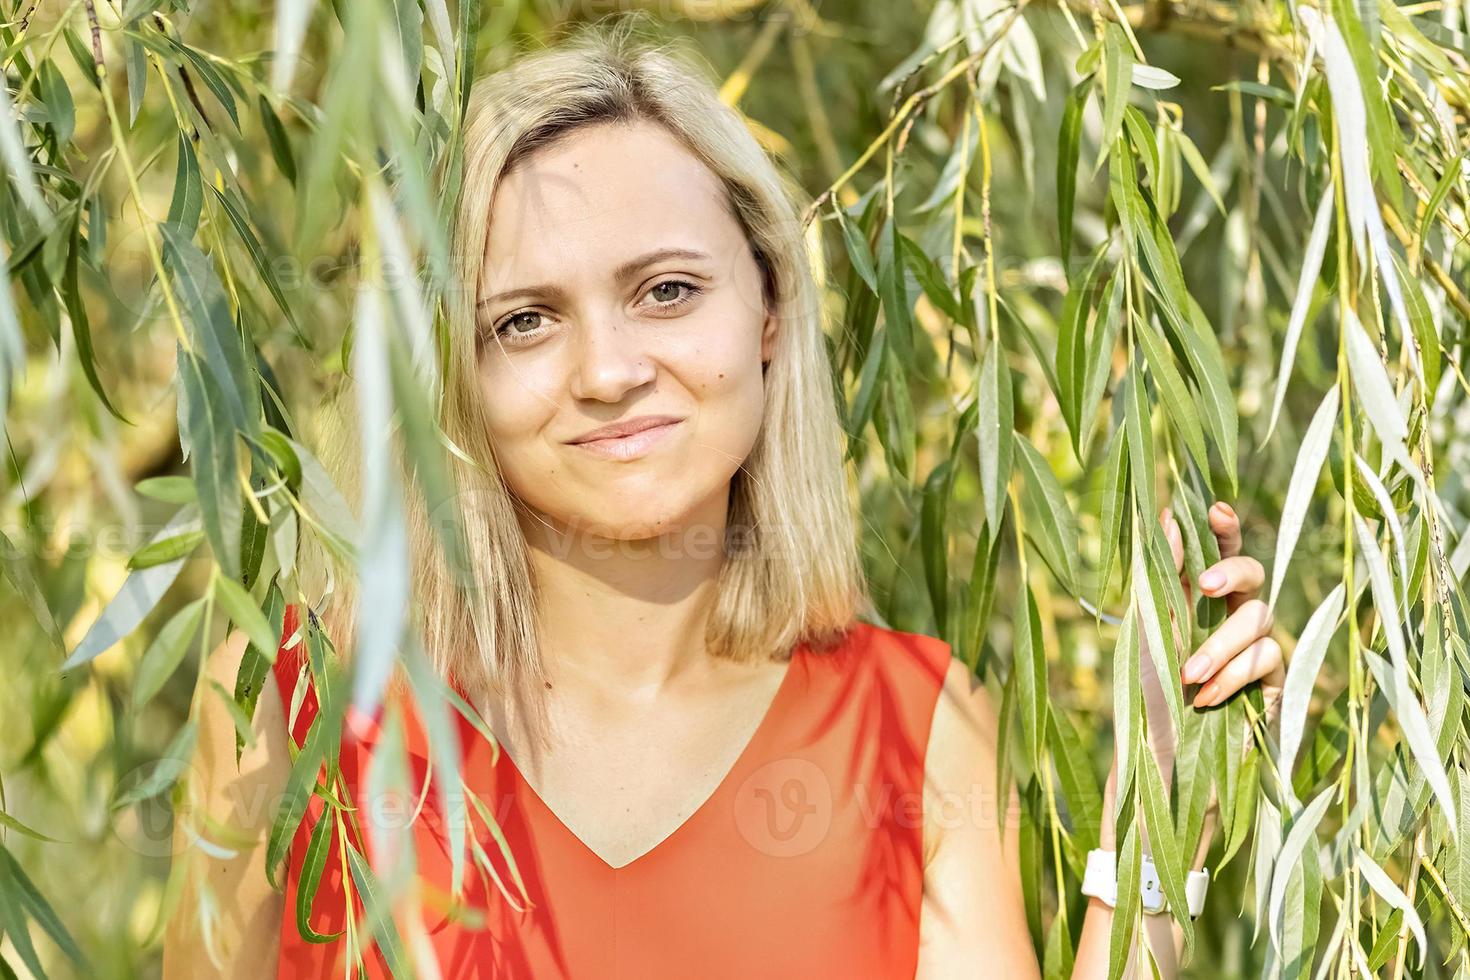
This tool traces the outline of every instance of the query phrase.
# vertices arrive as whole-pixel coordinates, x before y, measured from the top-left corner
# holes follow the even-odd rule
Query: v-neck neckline
[[[657,842],[626,863],[614,866],[575,833],[529,782],[502,743],[495,746],[499,757],[535,807],[546,817],[557,833],[564,836],[601,869],[611,873],[622,873],[643,865],[656,856],[665,852],[715,805],[718,799],[732,790],[732,786],[754,762],[758,751],[769,737],[792,694],[798,657],[804,654],[807,645],[799,643],[793,647],[781,679],[759,722],[735,760],[712,791],[688,816]],[[483,737],[476,732],[474,736],[483,742]]]

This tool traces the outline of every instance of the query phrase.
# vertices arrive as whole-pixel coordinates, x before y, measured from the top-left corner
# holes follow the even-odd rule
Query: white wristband
[[[1085,895],[1099,898],[1110,907],[1116,907],[1118,886],[1115,851],[1095,849],[1089,852],[1081,891]],[[1141,863],[1140,890],[1143,910],[1154,914],[1168,910],[1168,904],[1156,867],[1146,854]],[[1202,910],[1210,878],[1208,870],[1189,872],[1185,889],[1190,917],[1198,917]]]

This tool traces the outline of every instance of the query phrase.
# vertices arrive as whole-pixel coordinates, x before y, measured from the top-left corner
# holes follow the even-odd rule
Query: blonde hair
[[[553,47],[523,55],[473,85],[463,133],[463,181],[452,233],[453,250],[465,279],[446,295],[445,376],[439,421],[445,433],[473,462],[451,457],[467,536],[469,588],[457,585],[420,495],[407,500],[414,603],[425,651],[442,675],[453,679],[472,697],[510,694],[528,710],[534,730],[544,732],[542,661],[537,647],[535,591],[527,544],[516,518],[516,503],[497,468],[477,371],[476,289],[498,183],[513,164],[584,124],[645,120],[662,126],[719,177],[763,275],[767,304],[776,306],[778,329],[765,377],[765,410],[756,445],[732,480],[724,561],[705,637],[712,655],[752,661],[786,653],[798,642],[821,648],[838,640],[868,605],[844,469],[844,439],[821,321],[821,307],[799,221],[802,192],[776,168],[735,109],[721,102],[710,72],[672,46],[639,39],[636,18],[626,15],[589,24]],[[338,588],[328,617],[333,637],[350,638],[353,625],[351,590]],[[356,466],[339,467],[344,482],[358,478]],[[338,450],[355,440],[336,438]]]

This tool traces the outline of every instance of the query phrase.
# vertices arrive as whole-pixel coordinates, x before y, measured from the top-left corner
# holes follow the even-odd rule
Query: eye
[[[493,336],[504,343],[514,344],[519,340],[533,336],[540,331],[544,315],[534,310],[523,310],[511,314],[500,320],[492,329]]]
[[[691,282],[685,280],[671,279],[656,284],[647,291],[647,295],[654,297],[658,301],[655,305],[661,309],[668,309],[680,307],[687,303],[703,291],[701,287]],[[682,295],[678,292],[682,289]]]

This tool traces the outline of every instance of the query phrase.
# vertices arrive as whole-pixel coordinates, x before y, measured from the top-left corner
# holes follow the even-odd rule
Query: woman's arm
[[[248,642],[244,632],[235,631],[209,655],[197,708],[198,740],[186,778],[190,803],[175,814],[172,859],[186,864],[182,896],[167,924],[164,939],[163,980],[206,977],[251,978],[274,973],[284,898],[266,882],[264,871],[266,842],[273,815],[289,774],[288,736],[281,697],[269,673],[265,676],[253,720],[255,742],[243,750],[237,769],[235,755],[236,734],[233,719],[210,680],[231,692]],[[213,843],[236,851],[234,857],[217,857],[194,845],[196,832]],[[239,838],[221,842],[220,835],[207,829],[206,814]],[[206,892],[210,900],[200,905]]]
[[[1269,608],[1257,596],[1265,580],[1261,562],[1242,554],[1243,542],[1239,518],[1229,506],[1219,501],[1207,513],[1222,560],[1203,571],[1199,582],[1191,583],[1184,574],[1184,544],[1178,522],[1167,508],[1160,518],[1191,606],[1195,590],[1225,600],[1229,616],[1181,666],[1184,678],[1159,680],[1148,655],[1141,656],[1143,694],[1151,729],[1148,745],[1167,783],[1173,773],[1175,741],[1161,683],[1198,684],[1192,707],[1215,707],[1253,682],[1261,682],[1270,721],[1279,713],[1279,695],[1284,680],[1283,649],[1271,635],[1273,623]],[[1075,980],[1108,976],[1112,910],[1098,898],[1090,898],[1073,972]],[[1144,939],[1167,980],[1177,975],[1184,934],[1170,913],[1142,914]],[[1114,822],[1117,773],[1116,753],[1105,789],[1100,848],[1117,850]],[[1191,870],[1203,869],[1219,814],[1213,797],[1204,819]],[[1149,975],[1135,943],[1126,977]],[[1145,836],[1143,852],[1149,854]]]
[[[924,880],[920,924],[920,955],[916,980],[952,980],[964,977],[1002,977],[1026,980],[1040,976],[1032,946],[1024,906],[1019,857],[1019,800],[1013,785],[1002,806],[997,796],[997,715],[988,692],[962,661],[952,658],[934,711],[925,762],[924,812]]]
[[[1072,976],[1076,980],[1087,978],[1104,978],[1108,976],[1113,910],[1097,897],[1088,900]],[[1142,923],[1147,945],[1158,962],[1163,978],[1176,977],[1184,943],[1182,930],[1168,912],[1155,914],[1143,913]],[[1106,785],[1103,802],[1103,824],[1100,835],[1100,849],[1117,851],[1114,820],[1117,769],[1116,759]],[[1200,841],[1190,870],[1202,870],[1212,842],[1217,816],[1212,807],[1205,815]],[[1122,975],[1126,977],[1147,976],[1147,972],[1139,969],[1143,962],[1138,959],[1142,949],[1135,941],[1129,964]],[[1146,845],[1142,853],[1150,854]]]
[[[918,980],[990,976],[1030,978],[1039,974],[1025,915],[1019,863],[1019,801],[1013,786],[1003,807],[996,805],[997,714],[987,691],[960,660],[952,661],[936,708],[926,762],[924,847],[925,867]],[[1284,676],[1280,646],[1269,636],[1271,623],[1256,595],[1265,576],[1259,562],[1241,555],[1240,521],[1228,507],[1216,506],[1208,515],[1223,558],[1202,575],[1208,595],[1225,598],[1231,614],[1197,652],[1204,658],[1190,682],[1201,684],[1194,706],[1216,705],[1254,681],[1263,681],[1268,705],[1275,705]],[[1108,975],[1113,910],[1097,898],[1089,899],[1072,975],[1075,980],[1094,980]],[[1170,914],[1143,914],[1143,937],[1167,980],[1177,976],[1183,936]],[[1104,798],[1101,848],[1116,850],[1113,821],[1117,765],[1115,759]],[[1173,767],[1173,735],[1159,727],[1149,745],[1167,778]],[[1159,680],[1145,666],[1144,693],[1151,718],[1167,715]],[[1203,867],[1217,821],[1213,805],[1206,816],[1192,868]],[[1183,545],[1178,526],[1167,512],[1164,521],[1178,569],[1183,570]],[[1148,976],[1136,944],[1126,977]]]

